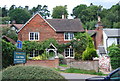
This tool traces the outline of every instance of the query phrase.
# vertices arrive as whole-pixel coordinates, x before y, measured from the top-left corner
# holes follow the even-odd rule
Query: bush
[[[116,69],[116,68],[120,67],[120,50],[119,45],[117,46],[118,45],[113,45],[108,48],[109,52],[108,54],[110,57],[112,69]]]
[[[18,81],[66,81],[63,76],[62,76],[58,73],[55,71],[51,69],[45,68],[38,66],[12,66],[14,67],[9,67],[3,71],[3,80],[1,81],[15,81],[13,80]]]
[[[93,57],[98,57],[98,56],[95,49],[93,48],[88,48],[83,52],[82,57],[82,59],[85,60],[93,60]]]
[[[13,56],[14,50],[17,48],[15,46],[10,43],[6,42],[7,41],[2,40],[2,67],[5,68],[11,65],[13,65]]]

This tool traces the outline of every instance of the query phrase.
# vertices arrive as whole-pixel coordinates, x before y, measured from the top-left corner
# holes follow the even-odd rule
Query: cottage
[[[57,40],[58,43],[61,44],[69,42],[73,39],[74,35],[74,33],[83,31],[84,30],[82,26],[81,21],[78,19],[43,19],[41,15],[38,13],[37,13],[27,21],[18,31],[18,40],[25,41],[36,41],[40,42],[46,40],[50,38],[55,38],[53,39]],[[65,56],[66,58],[68,57],[72,57],[73,59],[74,55],[73,55],[74,53],[72,48],[67,48],[69,49],[65,49]]]

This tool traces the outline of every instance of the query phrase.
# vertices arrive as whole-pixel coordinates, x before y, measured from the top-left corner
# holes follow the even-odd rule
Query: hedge
[[[3,71],[3,80],[1,81],[68,81],[66,79],[57,72],[51,69],[43,67],[37,66],[11,66],[13,67],[9,67]]]

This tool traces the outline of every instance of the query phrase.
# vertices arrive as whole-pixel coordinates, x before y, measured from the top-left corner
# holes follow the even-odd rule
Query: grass
[[[59,66],[64,67],[68,67],[68,65],[64,64],[59,64]]]
[[[54,69],[59,72],[70,73],[75,73],[86,74],[97,75],[102,76],[106,76],[108,74],[104,74],[101,72],[96,72],[93,70],[85,70],[72,68],[70,68],[63,71],[60,71],[60,69]]]

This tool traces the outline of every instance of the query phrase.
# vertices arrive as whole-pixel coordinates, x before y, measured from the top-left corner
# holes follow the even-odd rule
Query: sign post
[[[14,55],[14,64],[26,63],[26,53],[24,52],[16,52],[15,50]]]
[[[17,47],[18,49],[22,49],[22,41],[17,40]]]

